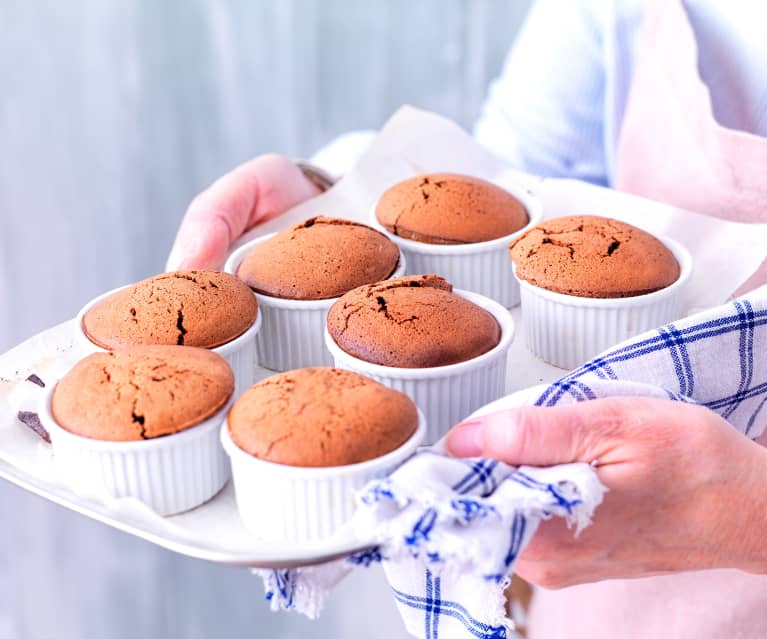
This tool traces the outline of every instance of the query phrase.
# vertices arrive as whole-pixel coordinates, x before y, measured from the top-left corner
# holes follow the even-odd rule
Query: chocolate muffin
[[[445,173],[435,173],[405,180],[388,189],[380,198],[376,207],[376,216],[380,224],[390,232],[404,238],[431,244],[460,244],[481,242],[499,238],[516,232],[528,223],[529,217],[524,205],[507,191],[487,181],[474,177]]]
[[[272,376],[254,385],[236,401],[228,416],[229,433],[237,446],[254,457],[280,464],[305,467],[329,467],[353,464],[380,457],[400,447],[415,433],[418,423],[417,408],[406,395],[359,374],[339,369],[318,367],[294,370]]]
[[[235,339],[253,325],[257,314],[257,306],[255,298],[247,286],[230,274],[216,271],[191,270],[160,274],[115,292],[94,306],[83,316],[82,329],[91,342],[105,349],[118,349],[133,345],[179,345],[214,348]]]
[[[546,221],[532,228],[511,244],[510,249],[517,277],[541,288],[578,297],[603,298],[619,298],[643,295],[665,288],[677,280],[680,274],[680,267],[672,252],[658,239],[637,227],[612,219],[594,216],[568,216]]]
[[[442,278],[435,275],[418,275],[398,278],[357,288],[343,296],[330,309],[327,322],[328,332],[341,349],[353,356],[368,362],[390,367],[424,368],[448,365],[472,359],[490,350],[500,342],[501,330],[494,316],[483,308],[452,292],[452,286]]]
[[[94,353],[81,360],[58,383],[53,392],[51,408],[55,420],[62,428],[80,436],[107,441],[136,441],[174,434],[189,428],[212,416],[228,401],[234,390],[234,378],[231,368],[223,358],[207,349],[155,345],[132,347],[117,351]]]
[[[238,267],[237,276],[256,292],[278,298],[302,300],[316,300],[337,297],[360,285],[385,279],[391,275],[397,267],[399,259],[399,249],[383,234],[365,225],[348,220],[323,217],[313,217],[287,229],[255,247]]]

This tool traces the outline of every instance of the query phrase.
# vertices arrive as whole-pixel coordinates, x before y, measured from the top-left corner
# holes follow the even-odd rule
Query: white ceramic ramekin
[[[55,385],[42,396],[39,411],[41,422],[50,434],[56,467],[64,480],[75,492],[86,495],[107,495],[113,498],[136,498],[160,515],[167,516],[195,508],[215,496],[225,485],[230,475],[230,466],[219,440],[219,431],[233,400],[231,400],[213,416],[197,425],[172,435],[132,442],[103,441],[76,435],[59,426],[51,412],[51,401]]]
[[[495,317],[501,327],[501,337],[499,343],[489,351],[473,359],[449,365],[427,368],[411,368],[391,367],[370,363],[347,353],[338,346],[326,328],[325,333],[325,343],[334,360],[335,367],[360,373],[408,395],[424,414],[428,427],[425,443],[432,444],[442,437],[450,428],[481,406],[497,399],[505,394],[507,361],[507,355],[514,336],[514,324],[510,312],[495,301],[475,293],[454,289],[454,292],[488,311]]]
[[[688,250],[676,241],[658,237],[672,252],[680,266],[680,274],[677,280],[666,288],[644,295],[622,298],[585,298],[553,292],[520,279],[522,310],[527,346],[533,353],[549,363],[568,370],[579,366],[608,348],[638,334],[680,318],[684,313],[684,290],[692,272],[692,258]]]
[[[316,300],[298,300],[278,298],[254,292],[260,312],[264,317],[264,328],[256,336],[257,357],[260,366],[275,371],[283,371],[312,366],[332,366],[332,359],[325,349],[322,337],[329,309],[339,298]],[[272,233],[255,239],[234,251],[226,261],[225,271],[236,276],[240,264],[255,246],[272,238],[276,234]],[[390,277],[399,277],[405,273],[405,261],[400,250],[400,258],[397,267]]]
[[[257,364],[255,343],[263,322],[262,311],[259,305],[255,321],[245,332],[232,340],[220,346],[210,349],[227,360],[232,368],[235,378],[235,388],[234,397],[237,397],[254,383]],[[75,319],[75,328],[74,333],[75,345],[83,355],[95,352],[102,352],[106,350],[97,345],[90,340],[83,329],[83,317],[96,305],[109,296],[127,287],[118,287],[93,299],[80,310]]]
[[[387,235],[400,249],[407,261],[407,274],[438,274],[452,283],[458,288],[478,293],[496,301],[505,307],[510,308],[520,303],[519,285],[514,277],[509,257],[509,246],[515,239],[542,219],[542,206],[540,200],[529,191],[521,187],[504,185],[503,188],[523,203],[529,216],[528,224],[517,232],[492,240],[474,243],[445,245],[420,242],[400,237],[386,230],[378,221],[375,215],[376,202],[373,207],[371,217],[373,227]]]
[[[372,480],[385,477],[410,457],[422,443],[426,429],[423,415],[419,410],[419,422],[416,432],[400,447],[383,456],[367,461],[346,466],[326,467],[301,467],[278,464],[256,458],[239,448],[232,440],[226,422],[220,430],[221,443],[230,457],[238,510],[247,530],[264,541],[275,542],[310,542],[326,539],[351,519],[355,508],[354,494]]]

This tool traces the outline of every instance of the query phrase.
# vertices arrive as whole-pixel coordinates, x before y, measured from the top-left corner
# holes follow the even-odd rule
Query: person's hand
[[[730,567],[758,573],[767,572],[767,544],[763,536],[767,520],[767,449],[745,438],[719,416],[703,407],[666,400],[631,398],[616,398],[587,401],[576,405],[546,408],[527,407],[494,413],[456,426],[447,437],[448,452],[458,457],[487,456],[515,465],[544,466],[578,461],[596,462],[599,478],[609,489],[591,524],[577,539],[560,518],[544,521],[518,561],[516,572],[528,581],[551,589],[611,578],[633,578],[679,571]]]
[[[231,244],[246,231],[267,220],[318,194],[320,190],[307,179],[295,163],[280,155],[263,155],[238,167],[220,178],[191,202],[180,227],[166,266],[167,270],[177,270],[221,267]]]

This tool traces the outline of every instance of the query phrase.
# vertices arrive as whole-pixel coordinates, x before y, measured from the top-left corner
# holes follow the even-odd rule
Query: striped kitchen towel
[[[275,609],[293,608],[316,616],[328,589],[354,566],[382,563],[408,632],[423,639],[500,638],[513,636],[513,625],[506,616],[503,594],[517,559],[542,519],[560,515],[572,525],[574,534],[588,524],[605,491],[589,464],[570,464],[547,468],[511,467],[490,459],[455,459],[442,455],[436,447],[418,453],[386,479],[370,483],[358,496],[358,505],[353,524],[361,538],[375,538],[378,547],[326,567],[264,572],[267,594]],[[504,400],[504,407],[527,404],[554,406],[611,396],[648,396],[700,404],[714,410],[747,437],[758,438],[767,423],[767,286],[732,302],[641,335],[606,352],[548,386],[516,393]]]

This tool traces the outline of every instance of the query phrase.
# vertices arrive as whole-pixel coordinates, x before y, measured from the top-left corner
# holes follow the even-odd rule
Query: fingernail
[[[481,455],[484,447],[484,422],[480,420],[473,420],[464,422],[456,426],[449,434],[447,440],[447,447],[450,454],[456,457],[472,457]]]

